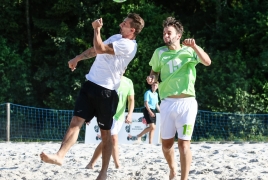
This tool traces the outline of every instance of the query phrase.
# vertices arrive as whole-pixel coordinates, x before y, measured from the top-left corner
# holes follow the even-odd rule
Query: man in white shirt
[[[45,154],[43,151],[40,155],[42,161],[53,164],[62,165],[65,155],[71,147],[77,140],[80,129],[85,122],[89,122],[95,116],[100,127],[103,146],[102,151],[102,168],[96,180],[103,180],[107,178],[107,171],[112,151],[111,128],[113,121],[113,117],[116,111],[118,102],[118,96],[116,92],[120,84],[120,79],[126,67],[135,56],[137,49],[137,45],[135,40],[136,36],[140,33],[144,26],[144,21],[138,14],[130,13],[119,26],[121,33],[112,36],[105,41],[102,41],[100,31],[103,25],[103,21],[102,18],[96,20],[91,23],[94,30],[94,36],[93,41],[94,47],[88,49],[68,62],[69,68],[73,71],[75,70],[78,62],[82,60],[91,58],[97,56],[89,72],[86,76],[87,81],[82,86],[74,108],[74,115],[72,118],[69,128],[66,133],[60,148],[56,154]]]

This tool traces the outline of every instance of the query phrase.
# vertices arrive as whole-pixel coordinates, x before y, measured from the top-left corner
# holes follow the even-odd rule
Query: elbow
[[[105,53],[105,49],[101,46],[94,46],[95,52],[97,54],[104,54]]]
[[[211,65],[211,61],[207,62],[206,62],[205,66],[210,66]]]
[[[103,53],[105,52],[100,49],[95,49],[96,54],[105,54]]]
[[[207,59],[201,63],[204,64],[206,66],[210,66],[211,64],[211,60],[210,59]]]

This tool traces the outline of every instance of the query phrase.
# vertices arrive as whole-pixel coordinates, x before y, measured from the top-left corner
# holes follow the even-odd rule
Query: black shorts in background
[[[86,81],[83,85],[76,100],[74,111],[74,116],[77,116],[83,118],[87,122],[91,121],[91,119],[95,116],[97,119],[98,124],[100,128],[101,129],[106,130],[110,130],[112,126],[113,120],[113,116],[115,115],[118,103],[118,96],[116,91],[114,90],[110,90],[96,84],[90,81]]]
[[[156,124],[156,111],[153,109],[150,110],[155,114],[155,117],[151,117],[149,114],[147,109],[145,108],[144,107],[143,114],[145,119],[147,123],[147,124],[151,124],[152,123]]]

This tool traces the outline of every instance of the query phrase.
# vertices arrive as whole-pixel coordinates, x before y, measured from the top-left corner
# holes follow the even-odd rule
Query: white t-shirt
[[[103,42],[106,44],[113,44],[113,48],[115,53],[115,55],[107,54],[97,54],[96,58],[89,72],[86,76],[86,79],[94,83],[111,90],[117,90],[120,84],[120,79],[123,74],[124,71],[130,62],[134,57],[137,51],[137,44],[135,40],[125,39],[127,38],[122,38],[122,34],[115,34]]]

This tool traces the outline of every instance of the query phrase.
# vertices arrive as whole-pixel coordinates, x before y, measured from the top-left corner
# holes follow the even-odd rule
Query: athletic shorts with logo
[[[187,98],[166,98],[161,101],[160,108],[161,110],[160,115],[161,117],[160,122],[161,138],[164,139],[170,139],[174,137],[177,130],[178,136],[178,138],[184,140],[191,140],[198,108],[197,106],[197,102],[195,98],[196,97],[191,97]]]
[[[118,96],[116,91],[114,90],[107,89],[94,83],[90,81],[86,81],[83,85],[76,100],[74,111],[74,116],[77,116],[82,118],[85,119],[85,122],[89,122],[95,115],[99,128],[105,130],[110,130],[112,126],[113,122],[113,116],[115,115],[118,103]]]

